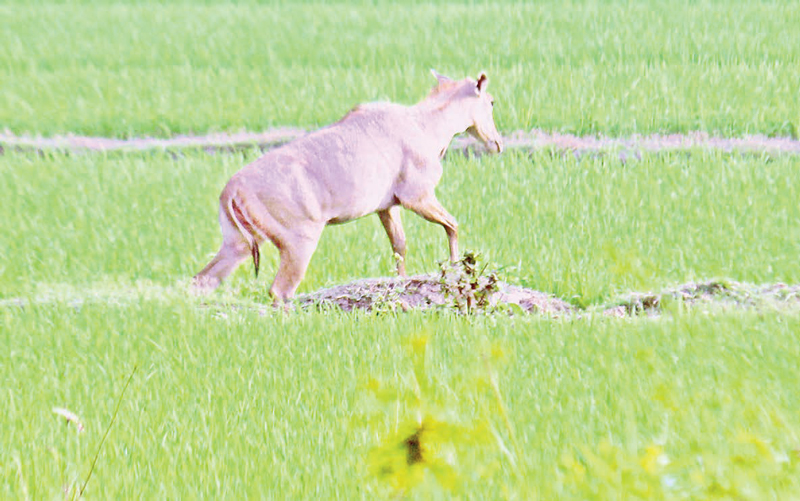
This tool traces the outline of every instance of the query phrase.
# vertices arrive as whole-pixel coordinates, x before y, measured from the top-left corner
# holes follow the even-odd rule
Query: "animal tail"
[[[251,249],[251,252],[253,260],[254,266],[255,277],[258,278],[260,261],[260,252],[258,244],[254,239]]]
[[[257,278],[259,273],[260,259],[260,251],[258,243],[255,237],[256,231],[252,223],[248,219],[240,204],[236,201],[237,195],[229,197],[226,208],[230,217],[246,241],[250,248],[254,266],[255,276]]]

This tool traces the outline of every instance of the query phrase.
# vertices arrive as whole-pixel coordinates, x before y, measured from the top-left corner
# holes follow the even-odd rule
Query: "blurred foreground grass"
[[[797,315],[675,313],[659,320],[586,318],[571,320],[410,314],[386,315],[298,313],[261,315],[247,310],[203,308],[194,300],[168,295],[121,305],[97,303],[76,307],[65,304],[0,308],[0,372],[5,403],[0,423],[6,435],[0,454],[0,496],[7,498],[53,498],[83,480],[128,375],[139,366],[87,489],[89,498],[260,497],[295,498],[368,498],[394,496],[403,488],[410,499],[523,497],[528,498],[694,498],[787,499],[800,495],[798,400],[795,394],[800,325]],[[420,460],[409,466],[401,441],[421,416],[429,427],[419,435]],[[80,434],[50,409],[64,406],[79,415],[87,431]],[[425,358],[408,348],[422,335],[428,340]],[[374,464],[399,464],[391,483]]]

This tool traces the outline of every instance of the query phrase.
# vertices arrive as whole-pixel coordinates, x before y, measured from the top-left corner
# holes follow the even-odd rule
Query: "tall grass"
[[[578,304],[596,303],[626,290],[657,289],[684,281],[721,277],[750,282],[800,282],[800,214],[796,156],[769,157],[697,151],[646,156],[623,163],[613,154],[581,158],[549,151],[529,153],[512,151],[498,157],[469,158],[453,154],[445,162],[445,175],[438,190],[441,201],[460,222],[461,248],[479,250],[505,269],[506,279],[556,294]],[[221,240],[217,221],[218,195],[227,178],[258,153],[213,156],[201,152],[174,154],[153,152],[142,154],[74,155],[10,153],[0,163],[3,231],[0,235],[0,295],[38,294],[64,283],[76,287],[139,282],[170,286],[190,278],[214,255]],[[375,216],[326,230],[301,288],[302,293],[356,278],[389,275],[394,265],[388,240]],[[409,247],[407,259],[410,273],[434,272],[447,255],[444,230],[404,211]],[[251,265],[243,265],[226,285],[226,290],[243,295],[255,284]],[[266,288],[277,267],[277,251],[265,244],[259,288]]]
[[[506,131],[536,127],[579,133],[616,135],[634,132],[678,132],[697,129],[728,135],[759,133],[796,136],[800,122],[800,6],[790,2],[633,2],[502,2],[459,4],[326,3],[320,4],[202,3],[11,2],[0,7],[0,67],[0,125],[16,133],[74,133],[111,136],[154,135],[241,129],[258,130],[278,125],[314,127],[336,120],[357,102],[380,99],[411,103],[423,97],[432,83],[428,67],[459,78],[487,69],[496,98],[499,127]]]
[[[565,319],[408,313],[276,312],[260,303],[277,264],[277,251],[264,245],[260,280],[244,265],[211,298],[194,298],[184,286],[218,249],[217,195],[230,175],[258,155],[256,151],[214,155],[191,150],[98,154],[5,151],[0,154],[0,431],[0,499],[67,497],[92,474],[85,495],[97,499],[246,498],[542,498],[546,499],[683,498],[791,499],[800,496],[798,400],[795,396],[800,317],[790,312],[700,312],[668,307],[660,320],[579,315]],[[586,134],[702,130],[728,135],[759,133],[797,136],[800,117],[800,7],[789,2],[664,2],[410,3],[86,2],[5,2],[0,15],[0,129],[33,134],[157,135],[290,125],[313,127],[335,120],[356,102],[381,98],[413,103],[430,86],[429,66],[456,77],[488,70],[501,130],[537,127]],[[701,278],[800,283],[799,158],[695,150],[622,159],[614,152],[578,157],[568,152],[519,150],[488,157],[449,155],[438,196],[460,222],[461,247],[483,252],[509,281],[556,294],[580,306],[602,303],[623,291],[653,289]],[[326,230],[299,292],[364,277],[386,275],[395,267],[387,239],[375,216]],[[405,212],[409,273],[432,272],[447,255],[444,230]],[[79,433],[51,409],[76,413],[85,432]],[[116,414],[115,408],[134,366],[137,371]]]
[[[373,498],[395,493],[370,467],[371,455],[416,418],[415,411],[401,396],[414,388],[415,362],[406,347],[414,335],[427,333],[425,415],[467,429],[482,423],[486,436],[451,437],[453,450],[422,434],[423,451],[438,450],[456,471],[454,491],[469,500],[502,497],[625,497],[642,488],[665,498],[708,497],[723,490],[732,496],[790,498],[798,494],[798,403],[794,395],[799,325],[797,317],[739,314],[711,317],[699,313],[673,316],[662,321],[587,318],[562,322],[533,318],[459,318],[440,315],[269,314],[227,309],[224,316],[183,299],[142,300],[129,305],[86,304],[77,309],[64,304],[0,309],[0,371],[5,403],[0,423],[6,432],[0,455],[0,495],[5,498],[58,496],[65,481],[84,478],[126,379],[134,365],[141,367],[129,388],[85,494],[90,498],[179,497]],[[406,494],[413,499],[453,496],[430,474]],[[87,431],[64,433],[64,424],[49,410],[58,404],[80,414]],[[492,365],[510,423],[505,427],[488,383],[485,360],[493,350]],[[382,406],[375,398],[375,381],[390,394]],[[511,452],[515,464],[501,448],[492,427]]]

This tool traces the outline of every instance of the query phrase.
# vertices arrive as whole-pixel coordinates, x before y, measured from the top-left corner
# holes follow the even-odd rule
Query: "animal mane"
[[[447,81],[439,84],[433,87],[428,97],[431,98],[439,96],[445,93],[450,93],[455,90],[460,86],[460,82],[456,81]]]
[[[438,110],[441,110],[449,105],[452,100],[457,96],[464,84],[464,81],[448,81],[439,84],[433,88],[425,100],[431,108]]]

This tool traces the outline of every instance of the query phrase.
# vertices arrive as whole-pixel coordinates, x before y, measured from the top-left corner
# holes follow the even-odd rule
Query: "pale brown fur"
[[[309,134],[267,153],[235,174],[226,185],[220,197],[219,219],[224,241],[218,253],[206,267],[194,277],[194,284],[201,290],[214,290],[243,260],[252,255],[257,267],[258,245],[268,239],[279,249],[281,263],[269,292],[278,302],[292,297],[302,279],[325,225],[348,222],[377,211],[397,258],[397,272],[404,277],[406,244],[399,210],[401,206],[444,228],[447,233],[451,262],[458,257],[457,222],[436,199],[434,190],[442,175],[441,159],[454,135],[467,131],[499,153],[504,147],[492,116],[492,98],[485,90],[487,79],[483,72],[478,79],[454,81],[433,72],[439,83],[426,99],[413,106],[384,103],[371,103],[358,106],[337,123]]]

